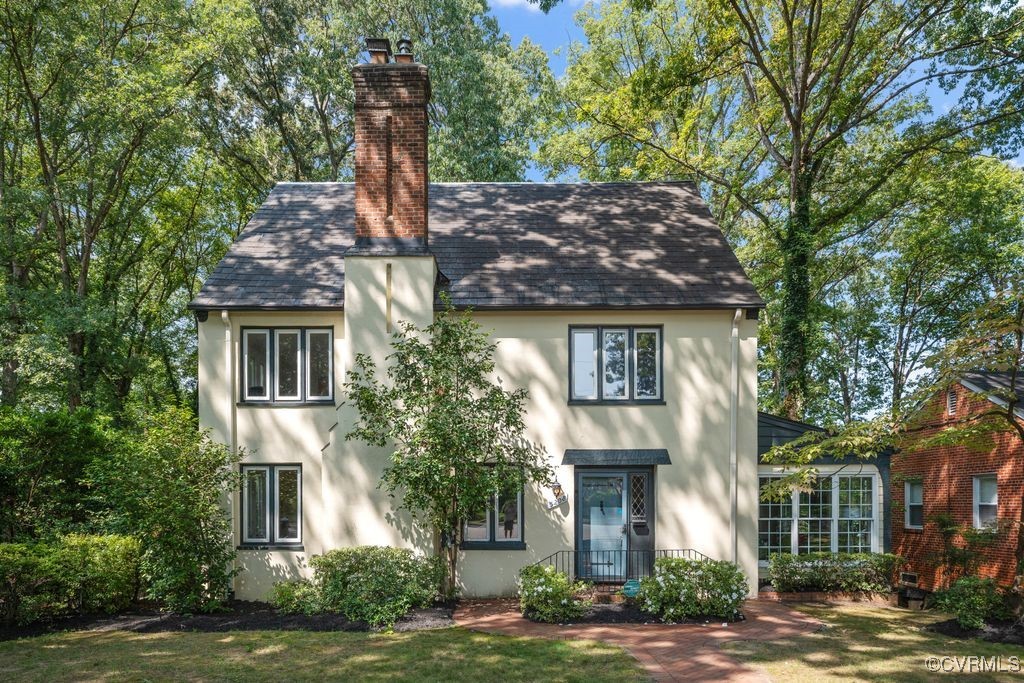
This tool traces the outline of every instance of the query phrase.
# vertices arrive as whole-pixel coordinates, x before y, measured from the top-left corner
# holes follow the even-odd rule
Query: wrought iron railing
[[[558,571],[568,574],[571,579],[578,579],[596,583],[620,584],[630,579],[646,578],[652,574],[655,560],[662,557],[683,558],[696,561],[707,561],[712,559],[701,552],[691,549],[663,549],[661,550],[566,550],[558,551],[540,560],[534,564],[554,566]]]

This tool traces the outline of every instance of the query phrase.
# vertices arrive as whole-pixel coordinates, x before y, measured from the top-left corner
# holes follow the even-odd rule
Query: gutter
[[[731,371],[730,394],[730,538],[732,562],[738,563],[738,413],[739,391],[739,326],[743,313],[743,309],[737,308],[734,314],[731,331]]]

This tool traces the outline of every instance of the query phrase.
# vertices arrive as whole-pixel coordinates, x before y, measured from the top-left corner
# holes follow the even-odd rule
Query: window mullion
[[[831,553],[838,553],[839,517],[839,507],[840,503],[839,498],[839,475],[831,475],[832,502],[832,514],[830,538]]]

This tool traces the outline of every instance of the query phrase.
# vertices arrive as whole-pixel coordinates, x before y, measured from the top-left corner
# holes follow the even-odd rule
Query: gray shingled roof
[[[1012,379],[1010,371],[990,371],[977,370],[963,373],[961,380],[968,388],[988,394],[990,399],[996,399],[997,404],[1003,398],[1002,406],[1006,405],[1005,399],[1010,397]],[[1024,373],[1018,373],[1016,384],[1012,389],[1019,403],[1014,412],[1024,419]]]
[[[589,307],[680,308],[756,308],[764,305],[692,183],[658,183],[500,184],[478,183],[431,184],[430,188],[429,245],[445,277],[454,305],[481,308]],[[235,308],[252,309],[339,308],[343,306],[344,254],[354,244],[353,185],[346,183],[278,183],[209,278],[190,307],[197,309]]]

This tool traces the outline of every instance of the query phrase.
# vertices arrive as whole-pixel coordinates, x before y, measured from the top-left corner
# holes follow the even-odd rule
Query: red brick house
[[[920,589],[932,591],[943,587],[942,567],[938,561],[944,543],[936,522],[936,516],[946,513],[959,525],[983,528],[997,520],[1019,521],[1024,487],[1024,444],[1014,430],[1009,430],[992,436],[991,445],[984,450],[965,446],[936,446],[925,448],[906,448],[892,457],[892,550],[908,559],[908,572],[915,575]],[[933,397],[920,413],[919,435],[926,438],[969,416],[991,408],[1010,388],[1010,373],[975,372],[968,375],[948,390]],[[1017,573],[1016,546],[1017,538],[1016,527],[1011,525],[982,550],[979,574],[995,578],[1002,585],[1011,586]],[[1024,398],[1024,387],[1017,383],[1016,395]],[[1015,411],[1024,422],[1024,407]]]

